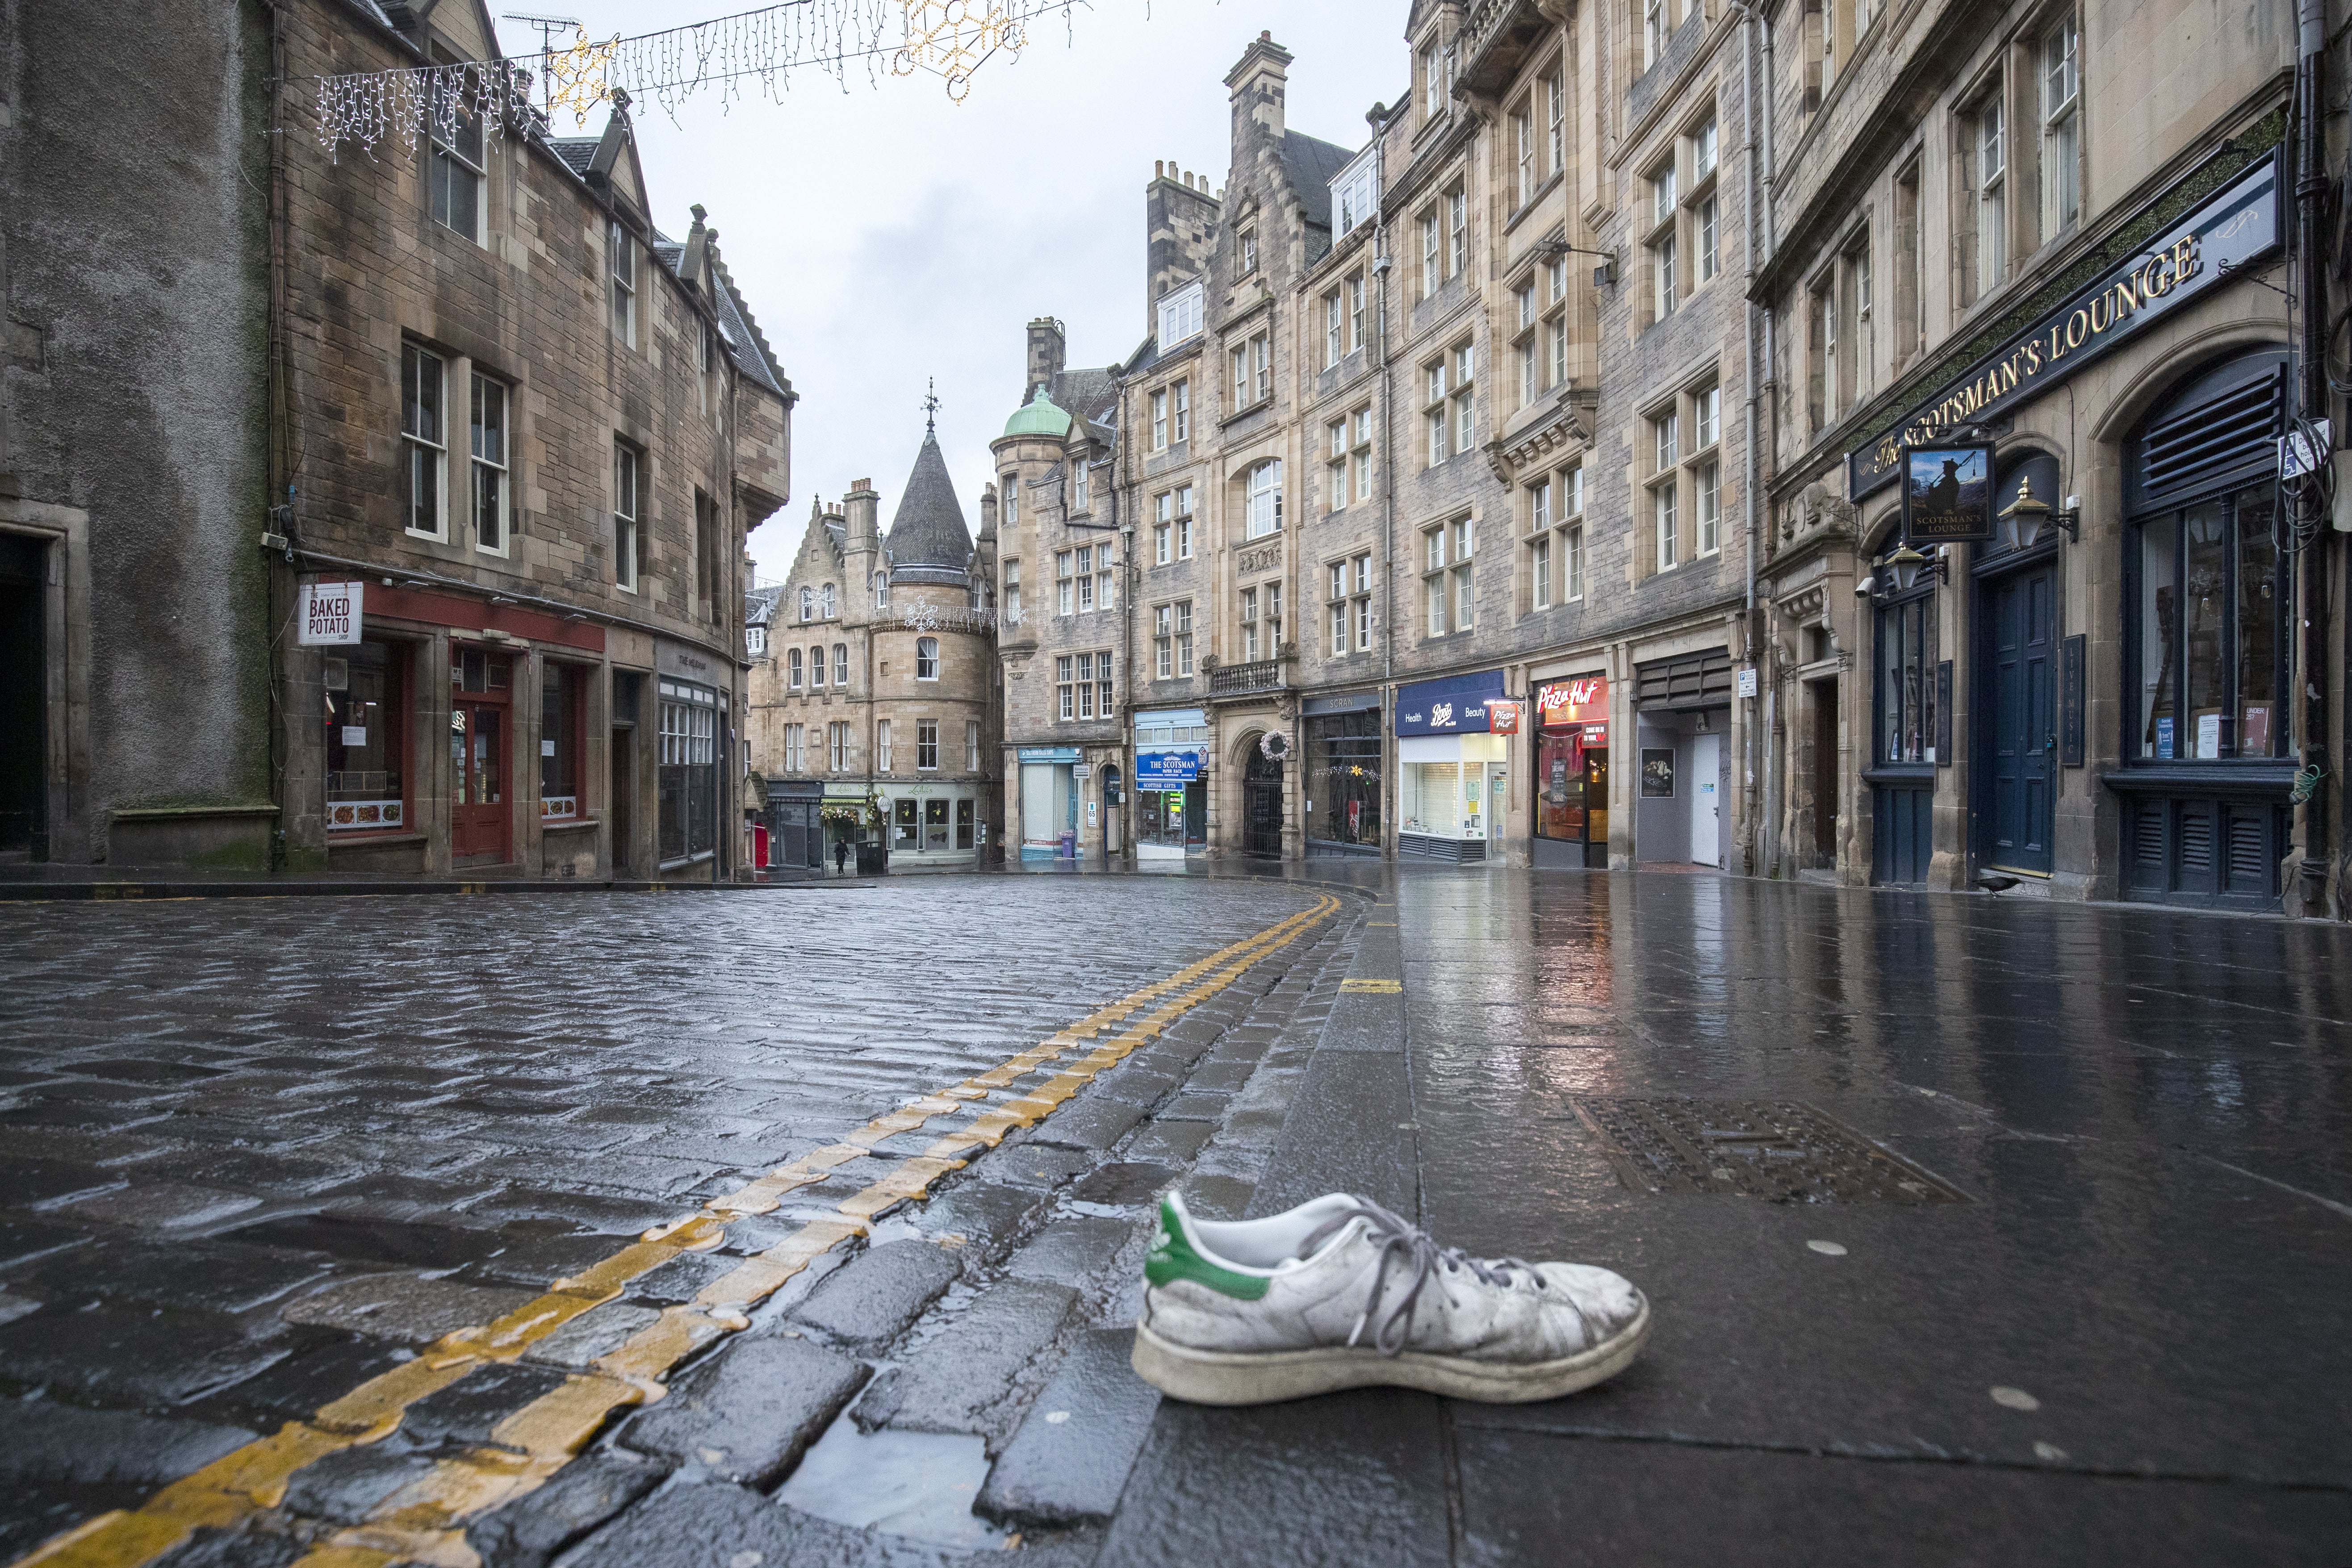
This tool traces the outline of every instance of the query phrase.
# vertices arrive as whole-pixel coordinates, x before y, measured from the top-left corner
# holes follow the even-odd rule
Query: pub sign
[[[1904,484],[1902,504],[1904,538],[1912,542],[1990,542],[1996,534],[1992,496],[1993,448],[1990,442],[1905,446],[1902,456]]]

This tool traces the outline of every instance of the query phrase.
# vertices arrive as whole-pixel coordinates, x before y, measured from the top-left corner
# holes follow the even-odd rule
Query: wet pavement
[[[2352,1357],[2338,1321],[2352,1281],[2352,943],[2327,928],[2144,910],[1668,877],[1311,866],[1291,877],[966,877],[702,895],[359,899],[0,906],[0,1562],[120,1508],[176,1521],[151,1551],[117,1527],[90,1562],[688,1564],[947,1563],[1010,1547],[1053,1563],[2352,1562]],[[1341,1186],[1396,1206],[1470,1251],[1605,1263],[1650,1293],[1658,1328],[1633,1370],[1570,1400],[1504,1408],[1379,1390],[1250,1411],[1163,1404],[1124,1364],[1152,1194],[1178,1182],[1205,1214],[1267,1213]],[[269,1483],[158,1489],[233,1470],[288,1421],[316,1442]],[[763,1210],[702,1208],[709,1232],[637,1241],[779,1168],[800,1172]],[[795,1272],[752,1292],[744,1271],[787,1254]],[[399,1385],[396,1422],[349,1395]],[[943,1132],[965,1165],[923,1165]]]

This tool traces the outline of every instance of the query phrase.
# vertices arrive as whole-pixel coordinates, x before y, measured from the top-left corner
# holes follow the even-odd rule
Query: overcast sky
[[[705,205],[730,269],[796,390],[792,503],[751,536],[761,577],[781,577],[798,547],[813,495],[836,499],[859,477],[875,480],[887,529],[921,438],[926,378],[938,379],[940,434],[970,526],[978,529],[978,489],[992,471],[987,448],[1021,396],[1026,321],[1050,313],[1066,323],[1071,363],[1108,365],[1126,358],[1146,334],[1143,192],[1160,158],[1223,183],[1229,153],[1229,101],[1222,79],[1261,29],[1291,52],[1287,125],[1352,148],[1369,139],[1365,110],[1406,90],[1405,0],[1097,0],[1032,21],[1028,50],[988,61],[958,107],[935,76],[853,78],[846,91],[817,75],[799,76],[780,103],[752,94],[725,109],[708,92],[670,119],[647,103],[634,111],[656,222],[673,237],[686,233],[692,203]],[[744,0],[488,1],[494,17],[510,9],[576,15],[596,37],[682,25],[740,9]],[[533,29],[501,19],[501,45],[518,57],[538,47]],[[582,134],[564,115],[555,133]]]

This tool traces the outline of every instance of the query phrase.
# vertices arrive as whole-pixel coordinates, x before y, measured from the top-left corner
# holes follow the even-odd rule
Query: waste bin
[[[1059,837],[1056,854],[1059,858],[1074,859],[1077,857],[1076,830],[1063,832]]]
[[[856,847],[856,865],[858,875],[878,875],[887,872],[888,851],[887,845],[872,841],[860,841]]]

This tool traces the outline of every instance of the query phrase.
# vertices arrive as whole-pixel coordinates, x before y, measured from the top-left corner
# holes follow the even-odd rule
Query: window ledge
[[[601,820],[593,816],[573,816],[575,817],[542,818],[541,824],[542,833],[566,831],[595,827],[601,825]]]

